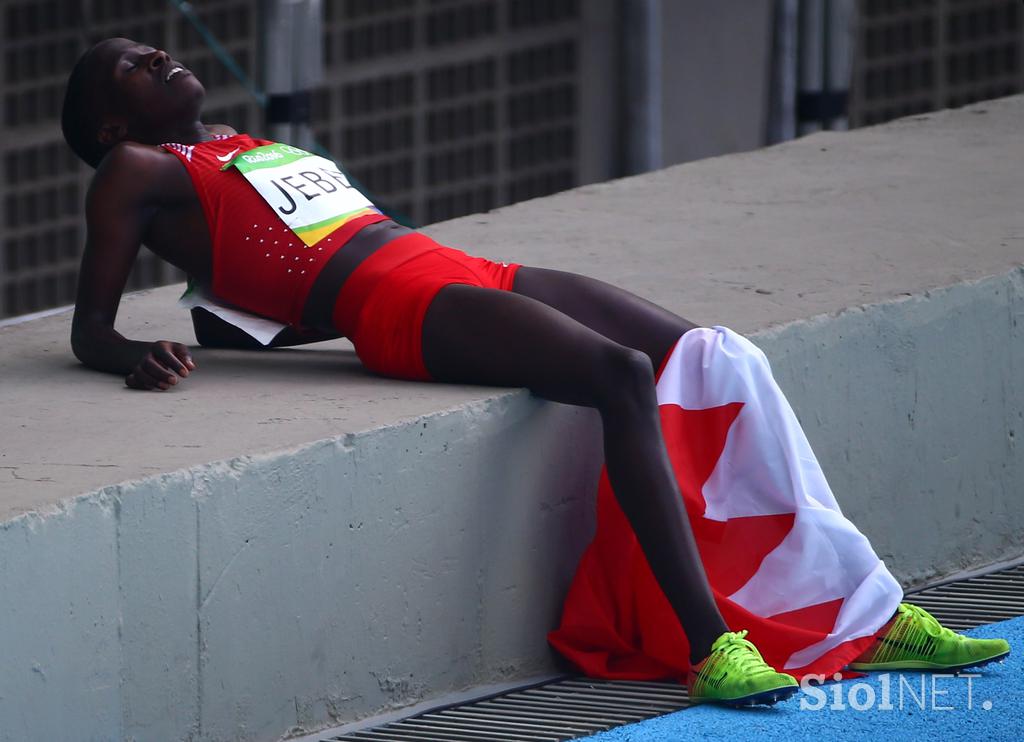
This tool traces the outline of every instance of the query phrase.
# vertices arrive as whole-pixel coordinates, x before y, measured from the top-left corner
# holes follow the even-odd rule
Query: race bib
[[[307,245],[312,246],[347,222],[364,215],[381,213],[370,200],[351,184],[346,176],[333,162],[296,147],[281,143],[274,143],[249,150],[238,155],[220,169],[225,170],[233,166],[243,175],[287,226]]]

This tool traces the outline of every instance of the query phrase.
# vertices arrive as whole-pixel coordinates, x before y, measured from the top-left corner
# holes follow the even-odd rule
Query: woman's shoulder
[[[233,128],[225,124],[210,124],[205,126],[210,133],[230,136],[234,136],[239,133]]]
[[[113,179],[118,180],[125,178],[136,181],[145,180],[147,175],[161,177],[176,164],[173,157],[167,158],[168,153],[159,146],[144,144],[132,141],[123,141],[114,146],[104,157],[97,168],[93,178],[94,183]]]

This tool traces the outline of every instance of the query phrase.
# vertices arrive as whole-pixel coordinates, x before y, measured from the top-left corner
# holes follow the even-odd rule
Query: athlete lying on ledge
[[[771,669],[741,632],[730,632],[714,602],[662,439],[654,381],[655,370],[692,323],[654,304],[601,281],[574,274],[471,257],[389,220],[330,163],[290,147],[249,137],[223,125],[204,125],[199,118],[205,90],[191,73],[162,50],[117,37],[97,44],[78,61],[69,79],[62,120],[65,139],[78,156],[97,169],[86,202],[88,233],[81,268],[71,339],[74,354],[88,367],[122,375],[132,389],[165,390],[197,370],[186,344],[127,340],[114,330],[114,320],[126,279],[142,243],[226,302],[290,326],[272,345],[290,345],[348,336],[366,368],[388,377],[527,388],[544,399],[597,408],[602,422],[608,477],[656,578],[690,641],[690,691],[694,701],[772,702],[796,691],[794,677]],[[920,609],[903,605],[878,634],[879,640],[850,666],[858,669],[909,668],[948,669],[979,665],[1008,654],[1005,641],[968,639],[943,628]],[[200,343],[258,347],[254,342],[209,315],[197,314]]]

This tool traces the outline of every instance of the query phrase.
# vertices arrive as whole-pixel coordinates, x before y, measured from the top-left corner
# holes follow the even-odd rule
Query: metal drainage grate
[[[686,688],[675,683],[600,680],[588,678],[567,677],[461,704],[434,709],[403,720],[323,739],[323,742],[559,742],[586,736],[615,727],[687,708],[689,704]],[[1010,568],[910,592],[913,602],[929,611],[947,627],[960,630],[1024,615],[1024,564]]]
[[[623,681],[617,682],[569,677],[439,710],[435,709],[397,722],[332,738],[330,740],[449,742],[464,740],[475,742],[556,742],[586,736],[615,727],[665,714],[689,706],[685,687],[672,683]]]
[[[955,630],[963,630],[1024,615],[1024,564],[1011,568],[946,583],[908,593],[913,596],[912,602],[930,612],[946,626]]]

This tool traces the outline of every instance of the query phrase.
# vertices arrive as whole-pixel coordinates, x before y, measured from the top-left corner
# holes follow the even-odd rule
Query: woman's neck
[[[152,143],[158,144],[166,142],[173,142],[183,144],[195,144],[213,140],[216,136],[199,120],[180,127],[173,127],[162,131],[152,139],[158,140]]]

